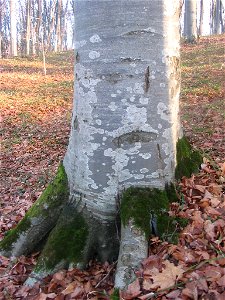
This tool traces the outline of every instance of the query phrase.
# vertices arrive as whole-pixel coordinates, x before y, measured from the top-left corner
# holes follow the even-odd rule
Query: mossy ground
[[[57,213],[59,216],[61,209],[66,202],[68,198],[69,194],[67,176],[65,172],[64,168],[62,164],[60,164],[56,175],[53,181],[48,186],[44,191],[40,197],[35,203],[28,211],[23,219],[19,223],[18,225],[7,233],[5,237],[0,243],[0,250],[10,251],[13,246],[13,243],[15,243],[21,234],[25,233],[25,232],[32,227],[32,219],[36,218],[51,217],[53,213],[55,218]]]
[[[177,180],[182,178],[183,176],[190,177],[192,173],[197,173],[202,162],[202,158],[199,152],[195,150],[193,150],[190,144],[186,138],[184,137],[183,137],[177,141],[177,164],[175,172],[175,177]]]
[[[146,187],[145,188],[133,187],[128,188],[122,195],[121,208],[120,210],[121,220],[124,225],[128,224],[129,220],[133,219],[136,226],[144,232],[147,239],[152,234],[156,235],[165,240],[172,242],[176,242],[177,238],[177,233],[180,222],[180,219],[176,217],[170,217],[168,214],[169,206],[171,201],[176,201],[177,197],[175,194],[175,190],[172,186],[167,186],[167,190],[162,190],[155,188],[151,189]]]

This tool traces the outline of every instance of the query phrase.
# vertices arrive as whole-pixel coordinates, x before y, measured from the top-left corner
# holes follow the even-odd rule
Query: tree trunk
[[[185,0],[185,4],[184,23],[184,36],[187,42],[190,43],[195,43],[197,39],[197,5],[196,0]]]
[[[221,0],[216,0],[215,3],[213,15],[213,33],[216,34],[220,34],[220,12],[222,9],[222,5]]]
[[[3,4],[4,3],[0,2],[0,58],[4,57],[3,56],[3,50],[2,52],[3,47],[2,42],[3,38],[2,29],[3,25],[2,27],[3,19]]]
[[[225,19],[223,15],[224,10],[225,6],[224,7],[225,0],[223,4],[222,0],[221,1],[221,5],[220,14],[220,19],[221,29],[221,33],[224,33],[225,31],[225,25],[224,22],[225,24]]]
[[[163,234],[168,223],[162,228],[162,219],[167,217],[161,214],[168,208],[169,199],[164,189],[166,184],[174,181],[176,160],[176,145],[181,134],[179,116],[180,69],[179,46],[179,24],[180,4],[178,0],[171,2],[166,0],[156,1],[143,0],[129,1],[118,0],[114,1],[83,1],[75,1],[77,15],[75,23],[76,38],[75,95],[72,123],[69,145],[63,164],[59,169],[56,177],[37,202],[15,229],[11,231],[1,243],[0,248],[3,254],[16,256],[29,253],[38,246],[45,245],[34,271],[27,283],[30,284],[39,278],[68,265],[85,266],[89,259],[94,257],[102,261],[116,260],[119,252],[116,286],[123,289],[134,276],[133,271],[147,255],[147,238],[152,231]],[[177,160],[180,167],[180,160],[185,160],[185,166],[189,166],[189,162],[194,160],[191,155],[188,163],[186,155],[189,149],[181,139]],[[119,208],[122,221],[121,240],[120,240],[118,214]],[[182,175],[179,166],[177,174]]]
[[[16,14],[16,4],[15,0],[10,0],[10,29],[11,47],[11,56],[17,56],[17,30],[16,25],[17,27]]]
[[[43,47],[41,46],[42,40],[40,32],[42,21],[42,0],[38,0],[37,3],[38,8],[37,15],[37,21],[35,30],[36,34],[37,49],[37,53],[39,54],[41,50],[39,50]],[[43,37],[43,32],[42,35]]]
[[[48,31],[48,34],[46,40],[46,49],[48,49],[48,51],[52,51],[54,48],[54,37],[53,37],[55,26],[55,21],[56,9],[56,5],[57,1],[55,0],[53,1],[51,1],[49,9],[49,13],[50,12],[48,16],[44,16],[48,19],[48,27],[46,31]]]
[[[57,4],[56,13],[56,33],[55,38],[56,36],[55,41],[55,52],[60,51],[61,51],[62,46],[61,33],[61,29],[62,23],[61,25],[62,9],[62,0],[58,0]]]
[[[204,0],[201,0],[200,5],[200,13],[199,24],[199,28],[198,35],[201,36],[202,36],[203,29],[203,25],[204,9]]]
[[[29,56],[30,54],[30,44],[31,28],[31,0],[27,0],[26,7],[26,55]]]
[[[31,46],[32,52],[31,50],[32,54],[32,55],[36,55],[37,41],[36,31],[35,28],[37,20],[36,9],[35,4],[35,0],[32,0],[31,3],[31,23],[30,21],[31,26],[30,30],[31,34],[32,48]]]

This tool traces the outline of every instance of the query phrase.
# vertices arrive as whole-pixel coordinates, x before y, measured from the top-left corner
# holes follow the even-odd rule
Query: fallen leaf
[[[217,284],[220,286],[225,288],[225,275],[223,276],[217,280]]]
[[[155,297],[155,293],[151,292],[142,296],[139,296],[138,299],[143,300],[147,300]]]
[[[173,286],[182,276],[184,272],[183,268],[180,265],[176,267],[175,265],[167,260],[164,263],[165,267],[162,271],[162,272],[152,276],[153,282],[152,288],[160,287],[160,289],[165,289]]]
[[[128,286],[127,290],[123,291],[121,291],[121,295],[123,299],[128,300],[134,299],[135,297],[139,296],[141,292],[140,289],[140,285],[138,277],[135,281],[128,285]]]
[[[176,290],[172,291],[170,293],[166,294],[166,297],[170,299],[176,299],[180,296],[181,292],[181,290]]]
[[[224,162],[221,167],[222,175],[223,176],[225,176],[225,162]]]
[[[196,285],[194,284],[191,285],[189,284],[190,285],[182,290],[182,295],[188,297],[190,298],[188,299],[198,300],[198,294]]]
[[[43,293],[41,293],[35,297],[34,296],[34,300],[46,300],[47,298],[47,294]]]
[[[75,292],[74,291],[77,286],[77,281],[73,281],[73,282],[69,284],[66,288],[67,289],[65,289],[61,292],[63,295],[67,295],[73,293],[71,292]]]
[[[212,241],[214,241],[216,236],[214,229],[215,229],[215,225],[209,220],[206,220],[204,224],[204,229],[206,232],[208,238]]]

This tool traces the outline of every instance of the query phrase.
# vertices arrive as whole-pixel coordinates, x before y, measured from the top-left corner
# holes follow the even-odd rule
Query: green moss
[[[170,202],[176,201],[177,197],[175,188],[172,184],[166,186],[165,190],[146,188],[130,187],[123,193],[122,197],[120,214],[123,225],[127,225],[130,219],[134,220],[135,225],[145,233],[147,239],[151,233],[158,236],[162,239],[173,243],[177,241],[179,230],[182,226],[183,228],[182,223],[186,223],[186,221],[177,217],[170,217],[168,213],[169,207]],[[156,227],[155,228],[155,232],[152,232],[152,228]]]
[[[72,207],[67,206],[64,210],[56,226],[52,231],[49,236],[46,244],[42,252],[41,256],[35,269],[35,272],[42,270],[52,271],[56,265],[63,261],[67,266],[71,263],[77,263],[82,260],[83,252],[86,242],[88,235],[88,226],[83,217],[81,213],[79,213]]]
[[[151,220],[155,217],[157,218],[163,214],[168,210],[169,206],[169,201],[166,192],[155,188],[154,189],[146,188],[131,187],[126,190],[122,196],[121,209],[120,213],[122,222],[125,226],[129,222],[130,218],[134,220],[135,225],[143,231],[148,238],[151,232],[150,224]]]
[[[179,236],[180,231],[185,227],[186,227],[189,221],[188,219],[184,219],[179,217],[171,217],[167,215],[160,215],[158,219],[158,225],[157,223],[158,229],[158,234],[162,240],[165,240],[171,243],[176,244],[177,244]]]
[[[119,293],[119,289],[114,289],[113,293],[110,297],[110,300],[119,300],[120,298]]]
[[[23,219],[19,223],[16,227],[8,232],[5,237],[0,243],[0,250],[10,251],[12,247],[14,242],[16,242],[21,233],[25,232],[32,226],[31,223],[32,218],[43,217],[47,217],[51,218],[52,217],[56,218],[59,214],[62,206],[64,205],[68,198],[69,194],[67,176],[65,172],[64,168],[62,164],[60,164],[56,175],[53,181],[48,186],[44,191],[40,197],[35,203],[28,211]]]
[[[168,182],[165,186],[165,190],[167,195],[167,197],[170,203],[175,202],[179,201],[178,200],[178,198],[175,186],[173,183],[168,184]]]
[[[182,138],[177,141],[177,164],[175,172],[175,178],[180,180],[183,176],[190,177],[192,173],[198,172],[199,167],[202,161],[202,158],[199,152],[192,149],[191,145],[185,137]]]

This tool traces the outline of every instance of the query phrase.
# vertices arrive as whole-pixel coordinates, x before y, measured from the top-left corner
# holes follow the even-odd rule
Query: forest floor
[[[225,73],[224,56],[225,35],[201,38],[196,45],[182,45],[182,71],[181,118],[185,133],[193,145],[202,151],[204,159],[198,174],[188,178],[183,178],[178,184],[180,202],[172,204],[170,213],[189,218],[189,225],[183,229],[177,245],[170,244],[155,237],[150,238],[149,257],[145,260],[137,273],[138,279],[128,287],[127,291],[120,294],[120,299],[185,299],[210,299],[225,300],[225,198],[224,194],[225,170]],[[16,226],[32,203],[37,199],[53,176],[65,153],[69,134],[73,92],[73,51],[47,55],[47,76],[43,75],[42,59],[36,57],[7,59],[0,59],[0,96],[2,144],[1,148],[0,225],[0,239],[4,237],[6,231]],[[47,278],[32,288],[22,286],[35,264],[38,252],[30,256],[10,259],[0,256],[0,299],[31,299],[37,300],[54,299],[58,300],[81,299],[109,299],[113,291],[113,280],[115,265],[101,264],[93,261],[87,270],[83,272],[75,269],[67,271],[63,270]]]

